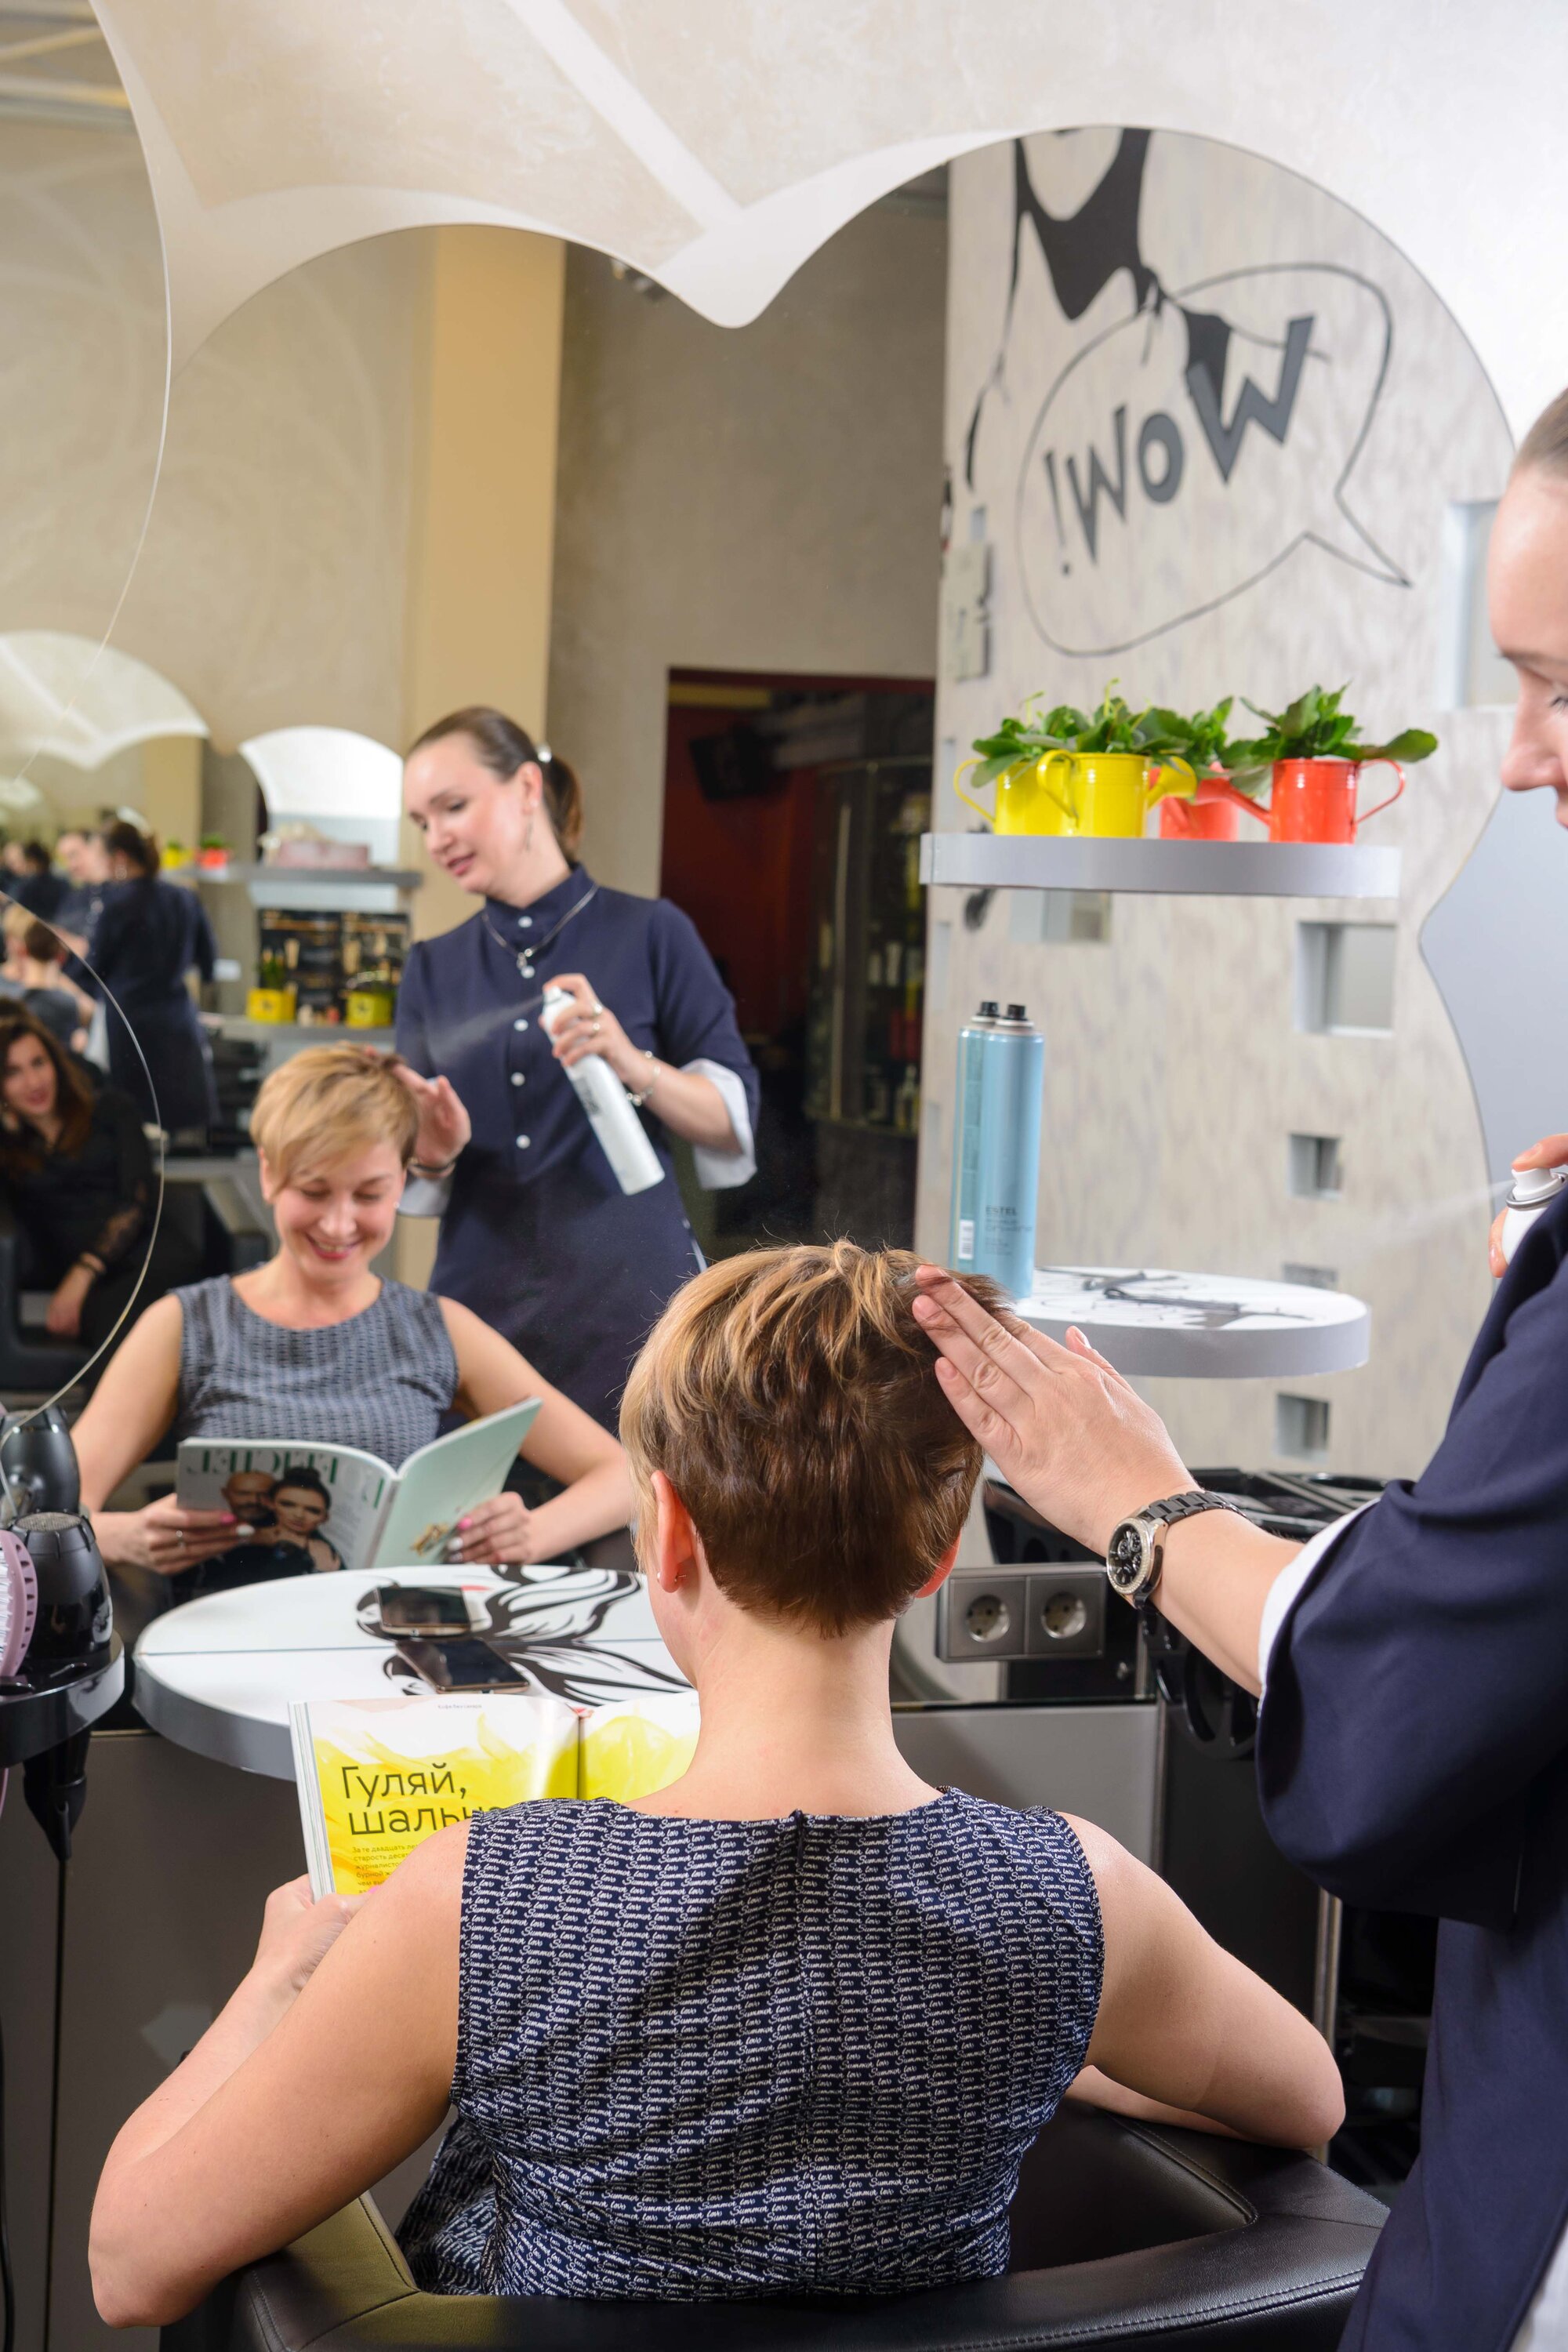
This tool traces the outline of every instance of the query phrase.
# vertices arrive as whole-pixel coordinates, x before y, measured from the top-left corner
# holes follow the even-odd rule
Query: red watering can
[[[1267,825],[1273,842],[1354,844],[1359,825],[1399,798],[1406,786],[1404,772],[1395,761],[1359,762],[1331,758],[1281,760],[1273,764],[1269,803],[1262,805],[1218,779],[1205,779],[1238,808]],[[1362,765],[1390,765],[1398,780],[1395,791],[1372,809],[1358,814],[1357,797]]]

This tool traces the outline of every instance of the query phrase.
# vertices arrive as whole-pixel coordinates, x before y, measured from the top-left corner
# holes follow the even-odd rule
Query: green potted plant
[[[1273,841],[1354,843],[1359,824],[1398,798],[1405,789],[1404,765],[1427,758],[1437,747],[1437,739],[1426,730],[1411,728],[1383,742],[1367,742],[1354,716],[1342,708],[1345,687],[1331,692],[1314,685],[1280,712],[1272,714],[1249,702],[1246,706],[1266,723],[1262,734],[1228,743],[1220,759],[1231,777],[1235,804],[1267,824]],[[1390,764],[1397,779],[1395,791],[1373,809],[1358,814],[1357,799],[1361,768],[1377,763]],[[1267,782],[1270,793],[1266,803],[1257,798]]]

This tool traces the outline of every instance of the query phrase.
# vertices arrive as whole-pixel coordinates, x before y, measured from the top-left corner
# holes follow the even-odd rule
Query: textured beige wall
[[[536,734],[543,730],[549,652],[564,250],[558,241],[502,230],[447,229],[434,233],[428,253],[416,374],[402,724],[394,740],[402,745],[447,711],[474,702],[501,707]],[[416,903],[416,930],[426,937],[469,917],[474,901],[433,871]],[[420,862],[418,836],[405,827],[405,854],[410,864]]]
[[[658,886],[668,671],[671,667],[930,677],[935,661],[945,234],[942,224],[879,209],[865,214],[815,256],[761,320],[741,331],[714,328],[673,299],[648,301],[615,280],[603,257],[574,249],[568,259],[549,723],[552,741],[580,770],[587,803],[584,859],[606,884],[651,894]]]
[[[1394,586],[1303,543],[1255,589],[1127,653],[1084,661],[1052,653],[1030,625],[1023,597],[1013,489],[1044,393],[1074,352],[1131,309],[1124,274],[1069,328],[1027,247],[1014,340],[992,414],[996,437],[973,497],[961,488],[962,437],[998,345],[1011,257],[1012,159],[1005,147],[965,159],[952,169],[947,448],[960,488],[953,535],[966,540],[972,506],[985,503],[995,570],[991,676],[940,688],[938,737],[962,747],[1030,691],[1091,701],[1115,671],[1131,699],[1194,705],[1234,687],[1268,706],[1309,683],[1354,680],[1351,704],[1373,726],[1434,725],[1443,747],[1366,837],[1403,847],[1394,1034],[1353,1039],[1298,1034],[1293,1024],[1296,926],[1302,919],[1388,919],[1386,907],[1289,901],[1118,898],[1109,945],[1026,946],[1013,938],[1023,894],[995,893],[978,931],[965,928],[962,893],[931,893],[932,964],[948,983],[929,1001],[919,1227],[922,1247],[946,1252],[955,1029],[982,995],[1025,1000],[1047,1038],[1037,1255],[1045,1262],[1165,1265],[1278,1278],[1286,1260],[1329,1266],[1373,1308],[1371,1365],[1329,1380],[1148,1384],[1192,1461],[1259,1464],[1275,1458],[1274,1396],[1279,1388],[1331,1400],[1331,1464],[1383,1475],[1417,1471],[1440,1433],[1456,1378],[1488,1299],[1486,1160],[1459,1047],[1418,951],[1420,922],[1462,864],[1495,798],[1504,714],[1437,711],[1440,541],[1447,502],[1495,496],[1510,460],[1509,435],[1474,355],[1424,283],[1368,225],[1293,175],[1235,151],[1161,134],[1153,142],[1142,215],[1143,252],[1171,287],[1268,262],[1330,262],[1374,278],[1394,306],[1388,380],[1350,485],[1354,507],[1412,583]],[[1041,198],[1058,213],[1073,212],[1109,156],[1110,134],[1088,133],[1098,152],[1045,139],[1028,142]],[[1343,1138],[1344,1196],[1332,1203],[1293,1200],[1286,1190],[1287,1137],[1292,1129]],[[1224,529],[1206,521],[1187,573],[1219,582],[1229,560]],[[938,823],[954,828],[973,823],[939,778]],[[1272,386],[1270,354],[1252,352],[1247,364]]]
[[[301,723],[335,724],[395,743],[403,720],[404,627],[413,462],[415,365],[422,310],[427,232],[370,240],[321,258],[268,289],[225,323],[187,363],[172,386],[165,455],[142,554],[114,639],[170,677],[202,712],[220,750],[273,728]]]

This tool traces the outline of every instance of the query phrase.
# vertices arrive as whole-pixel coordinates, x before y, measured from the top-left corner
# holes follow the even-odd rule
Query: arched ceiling
[[[557,234],[626,258],[720,324],[756,316],[810,253],[872,199],[950,156],[1012,134],[1093,123],[1129,123],[1205,135],[1259,152],[1306,174],[1370,218],[1428,278],[1479,352],[1517,433],[1568,376],[1568,287],[1556,249],[1568,200],[1561,93],[1568,84],[1568,7],[1544,0],[1263,0],[1222,11],[1200,0],[100,0],[100,12],[142,137],[166,242],[176,364],[250,294],[316,254],[374,234],[422,224],[483,221]]]

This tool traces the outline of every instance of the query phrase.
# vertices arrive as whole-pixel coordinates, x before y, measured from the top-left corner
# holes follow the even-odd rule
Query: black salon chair
[[[39,1321],[23,1319],[23,1298],[42,1289],[42,1280],[26,1234],[5,1204],[0,1202],[0,1396],[8,1402],[24,1393],[52,1394],[72,1382],[88,1360],[89,1351],[74,1342],[53,1339]],[[272,1235],[249,1207],[240,1188],[226,1177],[198,1183],[171,1181],[166,1185],[163,1215],[163,1226],[186,1239],[200,1276],[241,1272],[272,1254]]]
[[[901,2297],[634,2305],[549,2298],[439,2297],[420,2294],[371,2200],[363,2198],[288,2248],[230,2280],[189,2319],[163,2332],[163,2352],[356,2352],[393,2347],[407,2352],[688,2352],[695,2336],[712,2352],[1016,2352],[1055,2347],[1123,2352],[1332,2352],[1377,2235],[1384,2209],[1310,2158],[1068,2108],[1041,2137],[1025,2166],[1013,2214],[1013,2269],[1001,2280]]]

